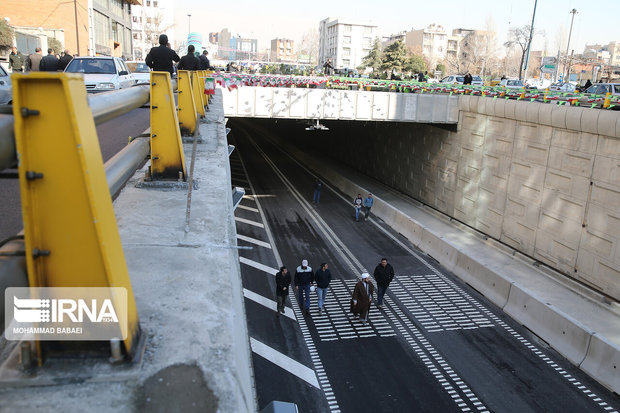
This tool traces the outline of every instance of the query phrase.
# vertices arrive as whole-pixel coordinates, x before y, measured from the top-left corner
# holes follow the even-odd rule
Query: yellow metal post
[[[196,129],[197,121],[197,110],[192,90],[191,79],[191,71],[180,70],[177,72],[178,88],[178,116],[181,132],[184,135],[193,135]]]
[[[150,113],[151,123],[151,175],[153,179],[170,179],[177,180],[180,174],[186,179],[186,169],[178,118],[173,94],[169,72],[151,72],[151,83],[150,87],[151,103]],[[188,89],[190,98],[191,99],[191,89]],[[179,84],[182,82],[179,77]],[[178,99],[181,100],[181,94]]]
[[[140,330],[137,311],[108,187],[93,117],[88,104],[82,76],[74,74],[33,72],[13,75],[14,98],[13,105],[16,147],[19,163],[19,175],[29,287],[122,287],[127,289],[127,318],[128,328],[128,337],[123,341],[130,356],[136,349]],[[41,347],[37,345],[39,356]]]
[[[611,103],[611,96],[612,96],[610,92],[607,92],[606,95],[603,105],[603,109],[604,107],[606,109],[610,107]]]
[[[202,92],[203,99],[205,106],[205,108],[208,108],[209,96],[210,95],[205,94],[205,80],[207,76],[207,70],[203,70],[199,72],[199,74],[200,88]]]
[[[203,117],[205,116],[204,90],[204,88],[201,89],[200,86],[201,83],[199,78],[200,78],[198,70],[191,72],[192,76],[192,91],[197,111],[200,116]]]

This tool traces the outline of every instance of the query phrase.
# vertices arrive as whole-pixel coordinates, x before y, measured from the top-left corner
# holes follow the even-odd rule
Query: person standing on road
[[[382,258],[380,262],[376,267],[374,271],[373,275],[377,283],[378,292],[377,299],[377,307],[381,310],[383,303],[383,297],[389,286],[394,277],[394,270],[392,266],[388,262],[386,258]]]
[[[71,61],[74,57],[71,55],[69,50],[65,50],[63,55],[59,60],[58,70],[64,71],[67,66]]]
[[[305,310],[305,314],[308,315],[310,314],[310,287],[313,282],[314,274],[313,276],[312,268],[308,265],[308,261],[304,259],[301,265],[297,267],[294,279],[295,287],[298,292],[298,296],[300,309]],[[305,307],[304,304],[304,293],[305,295]]]
[[[371,193],[369,193],[367,197],[364,199],[363,204],[365,208],[365,220],[369,219],[371,209],[374,203],[374,199]]]
[[[328,76],[332,75],[333,73],[334,68],[331,62],[331,58],[328,58],[326,62],[325,62],[323,66],[325,75]]]
[[[358,194],[356,198],[354,199],[353,203],[355,210],[355,217],[356,221],[359,221],[359,216],[360,210],[362,206],[363,202],[361,194]]]
[[[314,203],[318,204],[320,201],[320,197],[323,186],[323,184],[321,180],[317,179],[315,185],[315,187],[313,199],[313,203]]]
[[[40,71],[40,63],[42,59],[42,52],[40,47],[36,47],[38,48],[35,48],[35,53],[30,54],[26,59],[26,71]]]
[[[199,57],[201,65],[200,68],[202,70],[211,70],[212,68],[210,64],[210,62],[207,56],[208,56],[208,51],[206,50],[204,50],[202,54]]]
[[[365,325],[368,320],[370,305],[372,301],[374,292],[374,286],[371,281],[368,273],[363,273],[361,276],[361,280],[355,285],[351,303],[351,312]]]
[[[41,60],[39,68],[41,72],[42,71],[54,72],[58,70],[59,60],[54,54],[54,50],[50,47],[48,50],[48,55],[44,56]]]
[[[176,70],[190,70],[192,71],[199,70],[200,66],[200,61],[194,54],[195,49],[194,45],[189,45],[187,50],[187,54],[181,58]]]
[[[316,271],[314,278],[317,285],[318,304],[319,310],[319,314],[322,314],[324,307],[324,303],[326,295],[332,276],[327,263],[322,263],[319,270]]]
[[[12,51],[9,56],[9,68],[14,72],[23,72],[26,58],[21,54],[15,46],[13,46]]]
[[[473,80],[473,78],[472,76],[468,71],[464,77],[463,85],[471,85]]]
[[[276,288],[277,310],[277,316],[279,317],[281,313],[285,312],[286,299],[288,295],[289,291],[289,287],[291,283],[291,276],[288,271],[287,267],[281,266],[279,272],[275,275],[276,281]]]
[[[174,71],[172,61],[179,62],[180,58],[174,50],[167,46],[168,42],[168,37],[164,34],[159,35],[159,46],[151,48],[145,59],[145,63],[154,71],[166,71],[173,75]]]

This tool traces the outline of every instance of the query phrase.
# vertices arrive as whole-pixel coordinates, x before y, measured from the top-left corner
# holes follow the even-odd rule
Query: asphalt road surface
[[[136,136],[140,134],[150,126],[149,108],[139,108],[131,111],[124,115],[101,124],[96,127],[104,162],[106,161],[123,148],[128,142],[128,138]],[[18,179],[0,179],[0,223],[0,241],[16,234],[23,229],[19,184]]]
[[[237,148],[231,157],[232,185],[246,188],[246,195],[235,213],[246,307],[259,405],[259,410],[273,400],[297,403],[300,412],[611,412],[620,410],[620,399],[590,378],[475,291],[438,265],[378,219],[355,222],[351,198],[326,187],[317,206],[312,203],[315,176],[285,153],[264,131],[240,120],[231,120],[229,138]],[[275,310],[275,271],[284,264],[293,275],[302,259],[307,259],[315,271],[321,262],[328,262],[333,276],[323,314],[318,314],[316,295],[312,294],[310,316],[303,315],[292,292],[287,301],[286,313],[277,318]],[[364,269],[371,273],[382,257],[387,257],[396,273],[382,310],[371,307],[369,324],[364,326],[348,312],[353,286]]]

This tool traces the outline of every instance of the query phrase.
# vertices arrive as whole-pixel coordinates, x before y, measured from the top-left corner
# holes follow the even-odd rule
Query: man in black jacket
[[[377,307],[381,309],[383,302],[383,297],[388,288],[390,283],[394,277],[394,271],[392,266],[388,263],[386,258],[382,258],[380,263],[376,267],[373,275],[377,283],[378,287],[377,303]]]
[[[187,54],[181,58],[176,70],[200,70],[200,61],[194,54],[195,48],[193,45],[189,45]]]
[[[59,59],[59,63],[58,68],[59,70],[64,71],[64,70],[74,57],[70,54],[69,50],[65,50],[63,56]]]
[[[145,59],[145,63],[154,71],[165,71],[170,72],[171,76],[173,75],[174,71],[172,61],[179,62],[180,58],[175,51],[168,47],[167,48],[168,40],[167,35],[163,34],[159,36],[159,46],[151,48],[151,49]]]
[[[286,298],[289,292],[289,287],[291,283],[291,276],[288,272],[288,269],[283,265],[275,276],[276,280],[276,287],[277,309],[277,316],[279,317],[280,313],[284,313],[285,311]]]
[[[202,54],[199,57],[201,65],[200,68],[202,70],[211,70],[212,68],[210,64],[210,62],[207,56],[208,55],[208,51],[206,50],[204,50]]]
[[[324,308],[324,303],[328,287],[332,277],[327,263],[322,263],[319,270],[316,271],[315,276],[315,281],[317,285],[318,304],[319,310],[319,314],[321,314]]]
[[[297,267],[294,279],[295,287],[298,292],[299,296],[299,303],[300,309],[304,309],[304,293],[305,295],[305,314],[308,315],[310,314],[310,287],[313,282],[314,275],[312,271],[312,268],[308,265],[308,261],[304,259],[301,265]]]
[[[47,71],[54,72],[58,70],[58,66],[59,62],[58,58],[53,54],[54,52],[52,48],[48,48],[48,55],[44,56],[41,60],[40,65],[40,71]]]

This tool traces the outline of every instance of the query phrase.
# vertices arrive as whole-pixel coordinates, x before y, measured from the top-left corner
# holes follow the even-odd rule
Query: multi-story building
[[[369,24],[360,24],[344,21],[340,21],[337,19],[328,18],[320,21],[319,32],[319,65],[322,65],[330,57],[334,68],[347,68],[354,69],[361,65],[363,58],[371,51],[374,39],[377,35],[377,26]]]
[[[606,50],[609,52],[610,56],[609,60],[609,64],[613,66],[620,66],[620,41],[612,41],[606,46]]]
[[[271,39],[270,58],[271,61],[280,62],[291,62],[295,61],[294,41],[289,39]]]
[[[231,35],[230,31],[226,28],[225,28],[220,31],[218,39],[218,57],[222,59],[229,59],[230,55],[231,48],[230,47]]]
[[[405,45],[415,54],[422,54],[430,64],[430,67],[435,67],[437,63],[445,60],[448,50],[448,36],[443,26],[435,24],[431,24],[427,28],[407,32],[405,36]],[[455,48],[454,42],[457,38],[452,38],[450,51],[458,53],[458,46]]]
[[[132,5],[133,54],[133,58],[140,60],[145,58],[151,47],[158,45],[158,39],[160,34],[166,34],[171,45],[175,45],[174,15],[173,0],[143,0],[141,5]]]
[[[230,61],[245,60],[255,59],[257,54],[257,39],[243,38],[239,36],[230,38],[228,58]]]
[[[208,37],[209,41],[210,44],[217,45],[219,40],[219,33],[217,32],[210,32]]]

